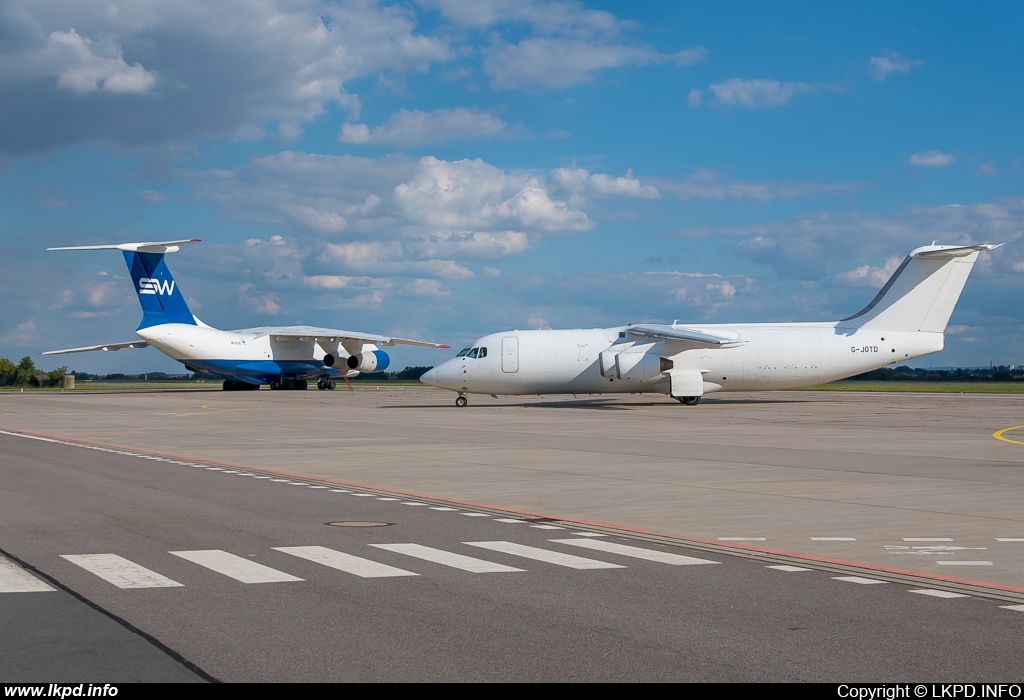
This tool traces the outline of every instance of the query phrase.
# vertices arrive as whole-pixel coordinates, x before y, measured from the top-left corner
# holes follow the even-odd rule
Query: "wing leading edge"
[[[446,349],[451,346],[423,341],[373,334],[355,332],[344,330],[302,326],[292,326],[290,327],[271,327],[247,329],[235,332],[242,333],[252,333],[271,336],[280,341],[323,341],[335,343],[351,340],[373,343],[379,343],[386,346],[392,346],[398,344]]]
[[[629,327],[628,332],[630,336],[660,340],[683,342],[698,347],[719,348],[735,347],[747,343],[734,333],[727,335],[678,327],[673,325],[638,324]]]

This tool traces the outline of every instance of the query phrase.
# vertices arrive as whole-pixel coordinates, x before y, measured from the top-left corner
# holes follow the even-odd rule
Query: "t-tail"
[[[933,245],[917,248],[906,258],[868,306],[856,314],[843,319],[840,323],[853,325],[862,329],[898,332],[920,332],[943,333],[979,253],[997,248],[1004,244],[988,244],[957,246]]]
[[[47,250],[122,250],[143,311],[143,318],[138,330],[158,325],[171,323],[200,325],[190,310],[178,286],[169,271],[164,260],[165,253],[177,252],[181,245],[198,242],[200,238],[178,241],[131,243],[106,245],[51,248]]]

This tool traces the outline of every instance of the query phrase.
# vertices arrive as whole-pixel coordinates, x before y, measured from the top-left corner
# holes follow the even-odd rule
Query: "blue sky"
[[[946,350],[919,363],[938,366],[1024,363],[1022,320],[1024,193],[1022,8],[1016,3],[618,3],[416,0],[401,3],[293,1],[11,0],[0,6],[0,208],[0,355],[16,358],[48,349],[129,340],[141,314],[120,256],[110,253],[44,253],[48,246],[196,237],[203,239],[167,261],[199,318],[220,328],[302,323],[419,338],[458,345],[502,328],[587,327],[674,319],[713,322],[833,320],[860,310],[907,252],[927,242],[1011,242],[978,264],[950,324]],[[181,366],[150,349],[38,359],[84,371],[177,371]],[[394,365],[436,364],[445,352],[395,348]]]

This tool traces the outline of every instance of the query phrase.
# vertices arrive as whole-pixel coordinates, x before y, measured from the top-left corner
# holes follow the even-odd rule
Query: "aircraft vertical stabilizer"
[[[984,245],[948,246],[934,245],[918,248],[906,258],[868,306],[856,314],[841,320],[865,329],[903,332],[921,331],[943,333],[973,266],[980,252],[994,249],[1002,245]]]
[[[138,242],[102,245],[61,247],[47,249],[60,251],[103,250],[119,250],[123,253],[143,311],[143,317],[139,329],[170,323],[198,325],[197,320],[192,313],[164,261],[165,254],[177,252],[181,245],[200,242],[199,238],[174,241],[156,242]]]
[[[124,256],[132,277],[143,312],[143,318],[138,329],[169,323],[196,325],[196,321],[175,281],[166,266],[163,253],[133,252],[125,251]]]

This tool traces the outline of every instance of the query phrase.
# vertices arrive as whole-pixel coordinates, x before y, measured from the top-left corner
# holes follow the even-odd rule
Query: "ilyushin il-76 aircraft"
[[[140,340],[44,352],[49,355],[153,346],[166,355],[184,364],[187,370],[210,373],[224,378],[223,389],[228,390],[258,389],[268,383],[272,389],[307,389],[309,380],[316,379],[319,390],[333,389],[337,379],[351,377],[363,372],[384,371],[389,365],[390,357],[375,344],[389,346],[400,344],[439,348],[450,346],[373,334],[304,326],[265,327],[226,331],[212,328],[193,315],[164,262],[164,255],[178,251],[182,245],[200,242],[197,238],[187,240],[53,248],[47,250],[118,250],[123,252],[143,311],[142,321],[136,332]]]
[[[639,324],[599,329],[510,331],[488,335],[421,377],[425,383],[458,392],[455,405],[466,406],[468,393],[499,395],[636,393],[663,393],[687,405],[697,405],[704,394],[722,391],[755,391],[794,388],[832,381],[940,351],[944,344],[944,331],[978,255],[1003,245],[939,245],[933,244],[912,251],[865,309],[836,322],[741,324]]]

